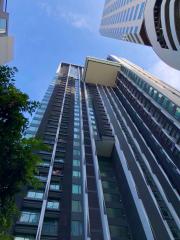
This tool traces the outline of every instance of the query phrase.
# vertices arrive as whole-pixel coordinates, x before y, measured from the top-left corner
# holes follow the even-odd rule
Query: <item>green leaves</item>
[[[6,66],[0,66],[0,154],[0,224],[0,240],[2,236],[6,239],[5,237],[14,215],[16,213],[15,202],[15,195],[21,190],[24,185],[32,185],[38,188],[39,182],[34,176],[37,172],[37,166],[40,164],[41,160],[37,153],[40,150],[48,150],[48,148],[44,145],[40,139],[33,138],[27,139],[23,137],[24,131],[26,130],[29,123],[24,114],[32,114],[40,103],[30,100],[28,95],[22,92],[15,87],[15,81],[14,79],[17,69]]]

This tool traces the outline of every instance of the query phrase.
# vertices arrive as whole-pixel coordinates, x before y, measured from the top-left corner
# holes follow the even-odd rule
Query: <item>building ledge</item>
[[[83,77],[83,81],[87,82],[85,83],[99,84],[105,86],[115,86],[115,82],[117,75],[117,73],[120,69],[121,64],[119,63],[106,60],[101,60],[91,57],[87,57],[86,59]]]

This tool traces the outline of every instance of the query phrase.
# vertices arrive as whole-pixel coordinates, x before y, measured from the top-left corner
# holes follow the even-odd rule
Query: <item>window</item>
[[[55,183],[51,183],[53,184],[50,184],[50,190],[59,191],[60,189],[60,185]]]
[[[76,147],[79,147],[80,146],[80,142],[78,142],[74,141],[73,145]]]
[[[138,19],[142,18],[144,11],[145,3],[144,1],[141,5],[138,17]]]
[[[74,132],[77,133],[81,130],[78,128],[74,128]]]
[[[74,126],[80,126],[80,123],[78,122],[74,122]]]
[[[164,96],[164,98],[162,104],[163,107],[166,108],[168,103],[169,103],[169,99]]]
[[[80,135],[78,134],[74,134],[74,139],[80,139]]]
[[[44,223],[43,224],[42,233],[45,234],[50,235],[57,234],[58,226],[58,221],[56,220],[49,219],[45,219]]]
[[[131,9],[130,18],[129,16],[129,21],[133,20],[132,19],[133,14],[134,10],[134,5]]]
[[[133,19],[134,21],[136,19],[138,10],[139,8],[139,3],[136,7]]]
[[[134,29],[134,33],[137,34],[138,32],[138,27],[137,25]]]
[[[47,179],[47,177],[45,176],[34,176],[41,181],[46,181]]]
[[[81,186],[76,184],[73,184],[72,187],[72,193],[75,194],[81,194]]]
[[[0,18],[0,34],[5,34],[6,33],[7,21],[4,17],[4,19],[2,18]]]
[[[164,96],[160,93],[158,93],[158,95],[157,102],[160,103],[162,102],[162,97]]]
[[[47,209],[59,209],[59,202],[54,200],[50,200],[52,201],[48,201],[47,205]]]
[[[39,166],[48,167],[50,166],[50,163],[46,161],[45,161],[39,164],[41,165]]]
[[[27,196],[27,198],[33,198],[31,199],[41,200],[43,197],[43,192],[33,191],[29,190],[31,191],[28,191]]]
[[[115,183],[111,182],[104,181],[102,182],[103,188],[106,188],[114,190],[114,191],[117,190],[117,185]]]
[[[81,154],[80,150],[73,150],[73,155],[76,156],[80,156]]]
[[[105,201],[109,202],[108,201],[116,202],[120,202],[121,201],[119,195],[115,194],[111,194],[105,193],[104,195]]]
[[[40,124],[41,120],[42,119],[33,119],[31,123],[31,124],[35,125],[36,123],[37,125]]]
[[[118,226],[114,226],[110,225],[110,227],[111,237],[115,237],[119,238],[120,237],[129,239],[129,236],[130,234],[127,227]]]
[[[174,112],[175,104],[172,102],[170,102],[168,106],[168,112],[171,114]]]
[[[82,223],[79,221],[72,221],[71,226],[71,235],[73,236],[77,236],[77,237],[82,235]]]
[[[175,118],[179,120],[180,118],[180,107],[177,107],[176,110],[175,114]]]
[[[107,211],[108,217],[113,218],[124,218],[125,216],[124,210],[122,209],[108,208],[107,207]]]
[[[94,135],[97,136],[97,131],[94,130]]]
[[[76,109],[75,107],[74,111],[75,113],[79,113],[79,109]]]
[[[77,171],[73,170],[73,177],[77,177],[80,178],[81,176],[81,175],[80,171]]]
[[[31,126],[28,128],[28,130],[33,132],[37,131],[38,127],[36,126],[37,127],[33,126],[29,125]]]
[[[17,236],[13,239],[16,240],[34,240],[35,238],[31,236]]]
[[[73,166],[80,167],[80,161],[78,160],[73,160]]]
[[[64,163],[64,159],[55,159],[55,162],[58,163]]]
[[[72,202],[72,212],[81,212],[82,211],[81,202],[77,200],[78,201],[74,200]]]
[[[38,223],[39,219],[39,213],[35,212],[23,211],[22,213],[21,211],[20,222],[29,223],[35,224]]]
[[[155,99],[156,99],[158,93],[157,90],[154,89],[152,97]]]

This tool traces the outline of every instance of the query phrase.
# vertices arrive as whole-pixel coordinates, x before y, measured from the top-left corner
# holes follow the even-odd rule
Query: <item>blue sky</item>
[[[19,72],[16,78],[18,87],[29,94],[32,99],[41,100],[44,93],[55,74],[58,65],[61,61],[65,61],[77,64],[83,64],[86,56],[94,56],[100,58],[106,58],[108,54],[112,54],[126,58],[154,74],[164,81],[180,90],[180,72],[169,67],[158,58],[151,48],[144,46],[103,37],[99,33],[99,28],[101,16],[103,9],[104,0],[18,0],[8,1],[8,10],[10,14],[9,30],[9,34],[13,36],[15,40],[14,49],[14,59],[10,64],[19,68]]]

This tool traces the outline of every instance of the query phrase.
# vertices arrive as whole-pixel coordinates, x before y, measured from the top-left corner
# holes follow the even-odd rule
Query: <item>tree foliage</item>
[[[16,88],[14,79],[17,69],[6,66],[0,66],[0,239],[6,239],[6,233],[11,224],[14,214],[16,214],[15,199],[15,195],[21,190],[22,186],[29,184],[34,186],[37,185],[38,181],[34,176],[37,171],[37,166],[40,162],[40,159],[36,152],[41,149],[46,149],[46,148],[39,139],[33,138],[27,139],[23,137],[24,132],[29,124],[28,119],[24,114],[32,114],[38,105],[37,101],[31,101],[28,95]]]

